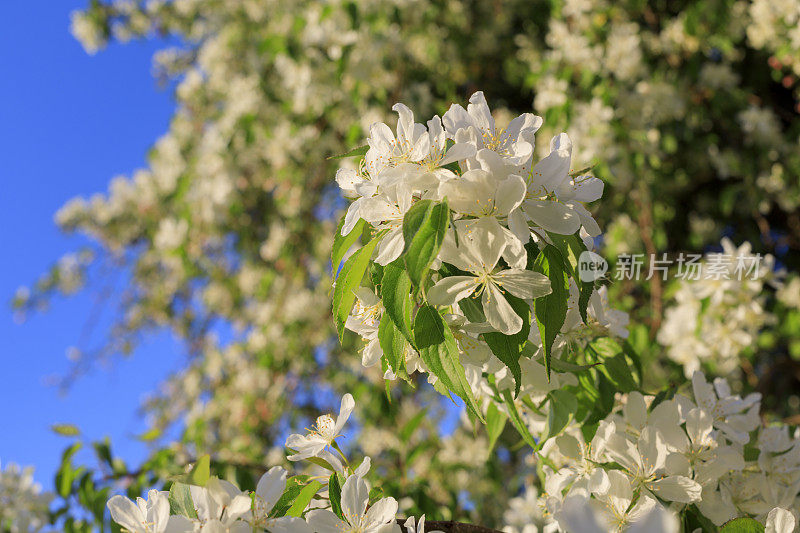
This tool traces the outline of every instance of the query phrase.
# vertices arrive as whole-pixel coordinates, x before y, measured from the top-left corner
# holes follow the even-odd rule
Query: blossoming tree
[[[600,198],[604,184],[596,178],[570,171],[572,145],[564,133],[553,138],[547,155],[535,163],[533,153],[540,117],[520,115],[503,128],[496,125],[482,92],[474,93],[466,110],[457,104],[425,126],[415,122],[411,110],[399,103],[396,132],[381,122],[372,125],[366,148],[349,154],[364,158],[355,168],[342,168],[336,182],[354,198],[340,224],[333,242],[333,317],[340,337],[348,328],[364,336],[363,366],[379,365],[388,385],[421,373],[441,395],[461,397],[473,427],[485,426],[491,448],[509,421],[533,455],[544,494],[547,527],[568,531],[665,531],[722,526],[722,531],[793,531],[796,519],[792,510],[800,492],[800,449],[782,426],[763,427],[758,415],[760,395],[736,396],[721,378],[711,384],[697,371],[685,395],[670,389],[649,396],[642,388],[642,365],[603,297],[602,288],[581,276],[579,258],[592,247],[598,226],[582,202]],[[282,466],[268,469],[251,493],[209,474],[209,457],[196,464],[185,480],[173,480],[168,492],[152,491],[136,504],[119,495],[108,501],[113,520],[132,532],[263,530],[269,531],[354,532],[425,531],[425,517],[398,519],[398,500],[367,487],[371,458],[365,457],[355,469],[337,442],[356,402],[346,393],[337,418],[322,414],[308,434],[291,434],[286,441],[289,461],[309,461],[318,468],[313,475],[288,476]],[[453,531],[476,525],[427,523]]]
[[[32,292],[20,291],[15,303],[21,311],[37,309],[56,291],[72,292],[108,267],[131,266],[132,281],[107,347],[96,353],[75,353],[77,373],[100,357],[131,350],[143,333],[166,326],[184,340],[192,359],[151,401],[153,455],[142,465],[130,467],[114,456],[108,443],[93,443],[100,466],[74,465],[79,442],[66,450],[56,484],[55,521],[71,532],[119,526],[131,531],[230,529],[280,531],[484,531],[489,526],[514,531],[794,530],[796,520],[800,445],[791,426],[800,410],[795,375],[799,321],[797,186],[797,18],[797,2],[696,2],[676,7],[631,2],[283,2],[96,2],[73,19],[73,29],[92,53],[108,39],[177,33],[187,44],[156,57],[162,76],[180,78],[174,122],[152,152],[149,168],[113,183],[108,196],[71,202],[58,215],[61,226],[90,233],[100,246],[63,258]],[[749,281],[697,279],[588,279],[579,272],[580,255],[597,251],[619,265],[625,256],[703,250],[702,263],[712,269],[723,234],[722,253],[735,258],[763,251],[762,273]],[[47,522],[40,505],[34,522],[0,514],[0,529]],[[221,342],[213,326],[222,321],[235,327],[234,340]],[[463,415],[443,432],[453,399],[464,406]],[[492,111],[481,92],[451,106],[479,87],[503,104]],[[165,428],[185,426],[180,442],[164,443]],[[324,414],[343,396],[339,418]],[[396,128],[384,123],[391,107],[398,115]],[[12,472],[6,479],[28,486]]]

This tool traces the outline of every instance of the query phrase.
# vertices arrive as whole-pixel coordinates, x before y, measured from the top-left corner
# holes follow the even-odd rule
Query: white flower
[[[695,400],[699,406],[711,415],[714,426],[722,431],[727,438],[738,444],[746,444],[749,440],[749,432],[755,430],[760,424],[759,411],[760,393],[752,393],[744,399],[733,395],[726,381],[720,378],[715,379],[713,386],[707,382],[704,375],[698,371],[692,375],[692,384]]]
[[[450,208],[460,214],[476,217],[478,221],[461,221],[461,227],[472,228],[474,224],[485,228],[496,236],[506,241],[507,246],[503,256],[512,267],[524,269],[527,261],[527,255],[524,249],[524,243],[530,239],[530,232],[525,221],[516,221],[511,215],[519,212],[517,209],[525,198],[526,188],[524,179],[515,173],[515,168],[508,165],[495,153],[486,149],[481,149],[476,156],[481,168],[471,168],[461,176],[444,182],[439,186],[439,197],[447,197]],[[504,227],[499,221],[507,218],[511,229]]]
[[[20,468],[16,463],[7,463],[4,469],[0,464],[0,522],[6,526],[10,533],[27,533],[39,531],[50,522],[49,511],[50,504],[54,497],[51,493],[43,492],[41,486],[33,480],[33,467]]]
[[[667,450],[659,432],[653,426],[646,426],[635,443],[619,432],[608,439],[607,449],[608,455],[619,463],[628,473],[636,486],[641,486],[651,491],[660,497],[669,501],[685,503],[690,503],[700,499],[701,487],[698,483],[684,476],[673,475],[665,477],[664,472]]]
[[[590,444],[586,445],[583,441],[569,434],[565,434],[556,438],[555,443],[560,453],[572,463],[565,467],[555,474],[547,477],[545,485],[546,491],[550,494],[560,494],[571,482],[573,488],[583,488],[591,494],[602,494],[608,491],[610,485],[606,471],[597,464],[604,462],[603,457],[608,440],[616,431],[615,423],[603,420],[600,424]]]
[[[566,533],[603,533],[605,530],[600,525],[599,514],[586,494],[579,491],[566,497],[554,513],[554,517],[562,530]]]
[[[341,231],[342,235],[348,234],[361,217],[375,217],[379,204],[369,205],[368,200],[377,195],[381,187],[393,197],[382,203],[395,204],[395,209],[400,205],[404,206],[399,218],[410,206],[410,194],[415,185],[415,181],[426,177],[423,172],[416,171],[415,167],[407,168],[406,163],[419,163],[429,152],[429,137],[425,125],[413,123],[413,114],[409,108],[399,103],[392,108],[399,113],[396,137],[385,123],[376,123],[371,126],[368,142],[370,147],[365,156],[364,163],[364,171],[344,168],[337,171],[336,180],[345,194],[358,197],[348,208]],[[397,192],[398,189],[406,190],[407,194]],[[408,195],[408,201],[401,200]]]
[[[458,213],[479,217],[491,216],[498,218],[506,218],[510,212],[521,204],[525,197],[526,187],[524,178],[514,173],[514,168],[506,165],[499,156],[487,149],[483,149],[477,152],[476,158],[480,163],[480,168],[472,168],[460,176],[443,182],[440,187],[440,196],[447,197],[451,209]]]
[[[794,515],[788,510],[781,508],[774,508],[768,514],[766,522],[765,533],[791,533],[794,531],[796,521]]]
[[[601,520],[606,526],[605,531],[621,531],[628,525],[644,518],[652,509],[658,505],[655,499],[650,496],[645,492],[641,492],[635,504],[631,507],[633,499],[633,491],[629,477],[617,470],[608,471],[609,487],[608,492],[598,498],[602,504],[597,506]]]
[[[508,335],[519,332],[522,327],[522,321],[503,295],[501,288],[522,299],[532,299],[551,293],[549,279],[541,273],[518,269],[494,270],[505,246],[505,242],[482,227],[475,227],[471,237],[459,236],[459,245],[455,246],[451,232],[443,244],[439,257],[444,261],[472,274],[445,277],[438,281],[428,292],[428,299],[434,305],[449,306],[477,291],[482,297],[483,310],[489,323],[497,330]]]
[[[170,507],[168,499],[168,493],[150,489],[147,500],[138,497],[135,503],[123,496],[118,495],[111,498],[107,503],[112,519],[126,530],[132,533],[161,533],[166,531],[170,516]]]
[[[471,96],[467,110],[457,104],[453,104],[442,118],[447,133],[458,143],[467,142],[475,145],[477,149],[485,148],[494,151],[508,160],[509,164],[520,166],[529,162],[533,154],[534,140],[534,135],[543,122],[541,117],[528,113],[522,114],[511,121],[506,128],[498,128],[492,116],[483,92],[478,91]]]
[[[252,501],[248,494],[241,491],[229,481],[210,478],[205,487],[193,486],[189,487],[192,500],[196,511],[201,532],[208,531],[214,533],[228,531],[246,532],[252,529],[248,524],[239,520],[251,510]]]
[[[430,180],[421,179],[421,181],[437,185],[441,181],[449,179],[455,176],[453,172],[443,167],[452,163],[465,160],[474,156],[477,148],[471,143],[457,142],[447,149],[447,135],[442,126],[442,121],[438,115],[427,122],[430,142],[430,150],[420,163],[420,170],[431,174],[434,179]]]
[[[412,204],[412,198],[411,189],[404,184],[400,183],[392,187],[382,188],[380,193],[368,199],[364,199],[360,207],[359,215],[376,229],[380,231],[386,229],[390,230],[382,238],[378,248],[378,255],[374,261],[381,265],[386,265],[399,257],[404,249],[404,241],[402,228],[404,216]]]
[[[680,530],[680,524],[678,518],[672,513],[660,505],[655,505],[643,516],[636,521],[628,528],[626,533],[678,533]]]
[[[414,122],[413,112],[402,103],[397,103],[391,109],[399,114],[396,131],[396,137],[385,123],[374,123],[370,129],[370,137],[368,141],[370,148],[379,154],[378,160],[394,166],[406,162],[418,162],[424,159],[429,153],[429,140],[428,132],[424,125]]]
[[[153,240],[153,244],[155,248],[166,251],[178,248],[185,241],[189,228],[189,222],[185,219],[164,218],[160,222],[156,233]]]
[[[419,519],[418,523],[414,517],[410,517],[404,522],[404,526],[406,529],[406,533],[426,533],[425,524],[425,515],[423,514]],[[432,530],[427,533],[444,533],[439,530]]]
[[[332,445],[334,441],[340,434],[354,407],[354,398],[348,393],[343,396],[338,417],[334,420],[330,413],[318,417],[314,426],[308,435],[292,434],[287,438],[286,446],[296,452],[288,457],[289,461],[296,461],[312,457],[321,457],[333,465],[337,470],[341,470],[340,462],[326,448]]]
[[[362,366],[369,367],[375,365],[380,359],[383,353],[378,337],[380,321],[384,311],[381,301],[373,291],[366,287],[359,287],[356,291],[357,300],[353,309],[345,323],[345,328],[358,334],[367,343],[362,352]]]
[[[535,224],[548,231],[568,235],[577,232],[587,214],[578,212],[575,208],[576,203],[565,204],[558,196],[559,191],[569,191],[569,199],[591,198],[596,199],[594,195],[602,194],[602,185],[598,188],[595,183],[587,180],[587,184],[580,187],[580,192],[575,184],[575,191],[571,189],[569,173],[570,169],[572,144],[567,135],[563,133],[551,139],[551,153],[537,163],[532,170],[527,187],[527,196],[522,206],[523,211]],[[590,228],[586,229],[591,234]]]
[[[694,471],[693,478],[702,485],[717,480],[727,472],[743,469],[745,465],[741,452],[732,447],[727,446],[719,447],[717,442],[713,435],[713,427],[710,415],[701,408],[693,408],[686,414],[686,435],[675,446],[676,452],[669,454],[666,460],[666,468],[669,473],[691,476]]]
[[[344,521],[327,509],[317,509],[309,511],[307,515],[307,523],[318,533],[400,533],[399,525],[394,521],[398,506],[393,497],[385,498],[378,501],[367,510],[367,506],[369,499],[369,492],[366,484],[360,475],[353,474],[347,478],[342,488],[341,499],[341,507],[344,517]]]
[[[618,428],[623,430],[635,438],[639,436],[645,427],[651,426],[658,430],[662,439],[670,446],[677,446],[683,443],[686,435],[680,427],[680,411],[677,403],[673,401],[663,401],[649,412],[645,397],[636,390],[627,395],[622,411],[622,416],[612,414],[612,418],[617,422]]]

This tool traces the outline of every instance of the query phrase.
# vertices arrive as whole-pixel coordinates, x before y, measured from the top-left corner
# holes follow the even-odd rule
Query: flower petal
[[[142,528],[142,524],[145,522],[145,518],[137,505],[133,502],[124,496],[116,495],[110,499],[107,503],[112,519],[118,524],[130,531],[138,531]]]
[[[262,475],[258,482],[256,489],[256,494],[264,503],[267,512],[271,510],[282,494],[286,486],[287,474],[286,470],[281,467],[277,466],[272,468]]]
[[[369,497],[367,486],[361,477],[356,475],[350,475],[347,479],[342,487],[341,502],[341,507],[344,515],[347,519],[364,516]]]
[[[497,330],[506,335],[511,335],[519,332],[522,328],[522,320],[516,313],[499,290],[493,283],[488,283],[484,291],[482,298],[483,308],[488,322]]]
[[[506,217],[515,209],[522,204],[526,194],[527,187],[523,178],[517,175],[512,175],[500,182],[494,195],[495,201],[495,215],[501,217]]]
[[[366,529],[382,524],[394,521],[398,506],[397,501],[391,497],[381,499],[377,502],[367,511],[364,524]]]
[[[669,476],[648,484],[648,488],[660,497],[668,501],[687,503],[698,502],[701,498],[702,487],[696,481],[684,476]]]
[[[379,340],[377,337],[367,343],[362,353],[362,365],[366,368],[372,367],[380,361],[381,355],[383,354]]]
[[[765,533],[790,533],[794,531],[795,525],[795,518],[791,512],[782,508],[776,507],[770,511],[767,517],[766,524]]]
[[[552,293],[550,281],[548,277],[541,273],[527,270],[513,269],[507,269],[492,275],[492,280],[498,285],[513,295],[523,299],[533,299]]]
[[[353,397],[350,393],[346,393],[341,400],[340,410],[335,427],[334,435],[338,435],[340,433],[349,417],[355,405]]]
[[[470,276],[451,276],[440,279],[428,292],[428,301],[432,304],[438,306],[449,306],[473,293],[477,287],[477,278]]]
[[[399,227],[389,231],[389,233],[384,236],[379,245],[378,252],[375,262],[383,266],[387,265],[396,259],[402,254],[405,245],[402,229],[403,228]]]
[[[564,235],[571,235],[578,231],[581,225],[581,220],[577,213],[569,207],[559,202],[547,200],[528,200],[523,203],[522,206],[529,218],[536,224],[546,230]]]
[[[476,149],[474,145],[466,143],[456,143],[449,148],[438,165],[443,166],[475,156],[476,152]]]
[[[340,519],[332,512],[326,509],[315,509],[308,512],[306,516],[307,523],[314,531],[321,532],[325,532],[346,531],[350,528],[348,524]]]

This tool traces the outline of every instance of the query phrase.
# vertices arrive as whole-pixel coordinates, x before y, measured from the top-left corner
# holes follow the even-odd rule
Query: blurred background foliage
[[[607,183],[601,207],[593,213],[606,232],[596,242],[612,265],[622,255],[718,252],[722,236],[776,259],[764,281],[746,290],[727,287],[719,313],[709,311],[712,290],[684,282],[610,280],[611,305],[631,313],[630,340],[645,360],[648,391],[682,382],[687,364],[729,377],[742,392],[761,390],[768,416],[796,422],[800,409],[800,281],[780,271],[796,272],[800,264],[800,5],[797,0],[608,1],[600,0],[367,0],[363,1],[255,0],[94,0],[72,18],[72,31],[91,54],[112,40],[169,38],[180,45],[163,48],[154,59],[156,77],[175,91],[176,108],[168,132],[153,144],[148,167],[112,181],[107,194],[72,200],[56,216],[63,230],[91,235],[94,245],[64,257],[12,303],[21,314],[41,311],[55,294],[99,290],[105,277],[123,271],[130,280],[123,290],[103,296],[116,305],[116,319],[102,348],[75,354],[74,372],[64,379],[80,387],[80,374],[100,361],[131,352],[142,339],[165,328],[181,339],[187,354],[185,369],[171,376],[144,406],[152,429],[141,437],[153,443],[152,460],[131,468],[113,457],[106,443],[96,443],[99,465],[76,466],[67,452],[56,490],[68,504],[60,518],[67,529],[84,530],[107,519],[96,502],[105,501],[109,487],[124,487],[130,495],[180,473],[170,469],[210,452],[217,473],[238,478],[240,488],[249,489],[264,466],[284,463],[283,438],[333,406],[344,391],[356,396],[358,432],[347,440],[351,448],[372,456],[383,490],[398,497],[402,512],[500,525],[508,502],[536,472],[508,429],[490,454],[484,429],[474,430],[425,383],[393,383],[388,395],[379,370],[361,368],[358,342],[351,334],[340,347],[330,321],[330,247],[342,202],[332,177],[341,162],[327,159],[361,144],[372,121],[391,119],[390,105],[402,100],[420,116],[440,114],[478,89],[485,92],[500,121],[530,110],[545,118],[536,151],[546,150],[550,136],[566,130],[575,143],[575,169],[587,167]],[[744,339],[725,351],[700,349],[711,335]],[[678,345],[686,322],[695,344]]]

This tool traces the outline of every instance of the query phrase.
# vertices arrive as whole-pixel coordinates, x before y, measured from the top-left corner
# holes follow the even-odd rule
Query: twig
[[[646,252],[652,262],[655,258],[656,250],[652,235],[653,230],[652,207],[646,187],[644,185],[639,189],[638,194],[634,195],[634,200],[638,209],[638,224],[641,238]],[[650,332],[653,338],[660,327],[662,317],[663,304],[662,299],[663,288],[661,276],[653,275],[650,279],[650,293],[652,316],[650,327]]]
[[[478,525],[471,524],[452,521],[431,521],[425,520],[425,532],[440,531],[444,533],[503,533],[498,530]],[[402,526],[405,522],[406,519],[397,519],[397,523]]]

